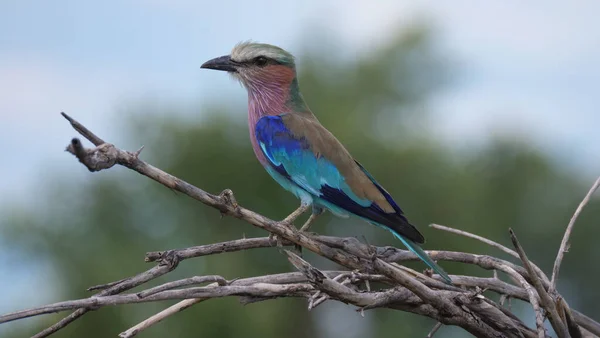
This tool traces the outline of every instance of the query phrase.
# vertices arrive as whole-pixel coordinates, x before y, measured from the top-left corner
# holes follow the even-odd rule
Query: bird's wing
[[[401,210],[391,197],[359,163],[355,161],[338,140],[314,118],[308,118],[293,114],[285,114],[277,116],[267,116],[260,118],[255,127],[256,140],[274,170],[304,190],[321,199],[353,214],[383,226],[417,243],[423,243],[424,239],[417,229],[407,221]]]

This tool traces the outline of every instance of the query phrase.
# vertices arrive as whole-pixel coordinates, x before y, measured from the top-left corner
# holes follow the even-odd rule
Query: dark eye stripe
[[[269,58],[263,56],[259,56],[255,58],[252,61],[254,64],[260,67],[267,65],[269,62]]]
[[[232,59],[231,61],[236,64],[238,65],[251,66],[253,65],[261,67],[268,65],[282,65],[283,63],[277,60],[264,56],[258,56],[251,59],[243,61],[237,61]],[[258,61],[258,59],[263,59],[266,61]]]

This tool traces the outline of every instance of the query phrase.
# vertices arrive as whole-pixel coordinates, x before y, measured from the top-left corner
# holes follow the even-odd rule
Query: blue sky
[[[438,2],[434,1],[322,1],[285,2],[260,0],[251,2],[219,1],[216,7],[213,2],[185,0],[131,0],[98,2],[9,0],[0,2],[0,118],[0,144],[8,147],[10,160],[0,166],[0,174],[7,179],[0,182],[0,200],[34,198],[34,187],[47,173],[72,164],[61,151],[73,132],[57,114],[64,110],[92,127],[107,139],[117,142],[123,138],[109,129],[121,107],[137,97],[186,102],[214,99],[228,92],[244,100],[243,92],[227,78],[211,72],[200,72],[198,66],[206,59],[226,53],[239,41],[250,39],[281,45],[293,52],[300,48],[297,42],[318,30],[320,39],[341,38],[343,54],[356,55],[376,47],[389,37],[389,31],[426,18],[436,25],[441,42],[452,57],[461,63],[460,81],[431,99],[431,108],[436,114],[432,120],[433,136],[448,140],[459,146],[468,146],[500,133],[526,136],[533,144],[558,156],[567,156],[589,176],[600,171],[600,138],[595,128],[598,84],[600,77],[600,23],[595,19],[600,3],[593,1],[562,2],[558,1],[530,2],[513,1],[474,3],[470,1]],[[41,170],[42,162],[50,169]]]
[[[600,45],[600,1],[524,1],[508,0],[500,2],[448,1],[346,1],[321,0],[299,1],[255,1],[131,0],[94,2],[60,0],[50,1],[6,0],[0,2],[0,142],[4,152],[0,172],[0,203],[17,200],[27,201],[28,206],[39,202],[36,187],[47,176],[67,167],[72,177],[87,179],[87,174],[62,150],[74,132],[57,113],[65,110],[108,140],[125,143],[125,138],[112,128],[122,107],[136,98],[150,97],[156,100],[191,102],[214,100],[229,94],[244,100],[245,95],[239,86],[220,74],[199,71],[199,65],[205,60],[228,52],[236,42],[250,39],[279,45],[293,52],[300,52],[299,41],[308,42],[307,37],[318,32],[320,39],[341,38],[343,53],[350,56],[369,51],[389,38],[390,31],[426,19],[435,24],[441,42],[451,58],[460,61],[460,78],[455,84],[432,98],[430,108],[435,114],[431,121],[432,134],[459,147],[468,147],[500,134],[525,137],[534,145],[557,157],[571,160],[575,170],[589,177],[600,174],[600,142],[598,104]],[[24,272],[20,286],[36,285]],[[0,259],[0,271],[9,266]],[[11,297],[15,301],[27,304],[27,300]],[[127,144],[132,150],[140,144]]]

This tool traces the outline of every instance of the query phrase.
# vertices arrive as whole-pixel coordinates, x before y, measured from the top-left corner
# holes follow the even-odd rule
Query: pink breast
[[[264,155],[257,140],[255,136],[255,130],[256,122],[251,120],[249,120],[249,128],[251,144],[255,154],[260,163],[264,166],[268,164],[268,161]]]

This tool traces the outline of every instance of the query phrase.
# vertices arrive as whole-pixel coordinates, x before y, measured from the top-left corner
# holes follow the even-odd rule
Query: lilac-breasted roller
[[[235,46],[230,54],[207,61],[200,67],[230,72],[248,91],[248,118],[251,142],[257,158],[267,171],[282,187],[296,195],[301,201],[300,207],[282,221],[289,224],[312,206],[312,214],[299,231],[305,231],[323,210],[328,210],[339,216],[346,217],[352,215],[390,231],[396,237],[448,283],[453,283],[446,272],[432,260],[419,245],[425,243],[422,234],[408,221],[403,212],[390,195],[350,154],[331,132],[322,125],[308,107],[300,91],[293,56],[286,51],[273,45],[245,42]]]

